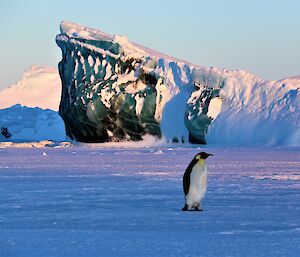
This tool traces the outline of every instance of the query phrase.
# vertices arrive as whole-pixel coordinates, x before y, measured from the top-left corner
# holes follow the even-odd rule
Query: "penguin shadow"
[[[172,208],[172,211],[176,212],[185,213],[190,213],[188,212],[193,213],[203,213],[204,211],[203,209],[199,209],[185,210],[184,207],[182,208]]]
[[[184,208],[182,208],[181,211],[184,212],[203,212],[203,209],[196,209],[188,210],[184,210]]]

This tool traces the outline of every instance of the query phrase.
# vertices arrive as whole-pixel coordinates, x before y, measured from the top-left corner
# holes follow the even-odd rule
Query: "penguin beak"
[[[206,159],[210,156],[213,156],[213,154],[211,154],[204,152],[202,152],[198,154],[200,157],[200,159]]]
[[[213,154],[209,154],[207,153],[204,157],[203,159],[207,159],[209,156],[213,156]]]

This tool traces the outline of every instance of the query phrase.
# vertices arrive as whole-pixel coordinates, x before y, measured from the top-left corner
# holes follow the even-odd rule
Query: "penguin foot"
[[[190,211],[188,209],[188,205],[184,204],[186,205],[182,208],[182,211]]]
[[[203,211],[203,209],[198,208],[200,207],[195,207],[194,209],[190,209],[189,210],[188,205],[186,205],[180,210],[185,211]]]
[[[194,211],[203,211],[203,209],[199,209],[199,207],[195,207]]]

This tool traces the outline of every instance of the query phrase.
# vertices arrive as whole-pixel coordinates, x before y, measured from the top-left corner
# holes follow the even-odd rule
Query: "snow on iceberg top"
[[[71,22],[66,21],[62,21],[60,25],[60,30],[62,35],[66,34],[69,38],[81,38],[91,40],[102,40],[111,41],[119,43],[122,47],[126,54],[136,58],[140,58],[148,56],[160,58],[163,58],[167,60],[184,63],[188,65],[196,66],[187,61],[179,59],[157,51],[153,50],[149,48],[130,41],[125,36],[117,35],[111,35],[107,33],[103,32],[99,30],[87,27]],[[59,40],[66,40],[61,35],[57,35]]]
[[[60,25],[60,30],[62,34],[65,34],[70,37],[79,38],[83,38],[93,40],[113,40],[113,36],[95,29],[90,28],[82,26],[78,24],[72,22],[62,21]]]
[[[212,71],[223,75],[230,79],[238,80],[242,77],[247,80],[246,82],[257,83],[261,83],[267,81],[253,74],[243,70],[235,70],[225,69],[214,67],[207,68],[197,64],[193,64],[185,60],[179,59],[163,53],[154,50],[136,43],[129,41],[126,36],[116,35],[111,35],[100,30],[87,27],[78,24],[73,22],[65,21],[61,21],[60,28],[61,34],[57,36],[57,40],[64,41],[70,40],[77,44],[84,45],[88,48],[93,48],[91,49],[97,52],[103,52],[103,50],[93,46],[87,45],[81,42],[76,41],[76,39],[101,40],[116,42],[120,44],[127,55],[134,58],[142,58],[147,56],[157,58],[161,58],[168,62],[177,62],[180,66],[184,65],[188,65],[190,68],[199,70],[200,73]]]
[[[239,79],[242,77],[249,81],[254,82],[260,83],[264,82],[268,82],[268,80],[265,80],[255,75],[244,70],[235,70],[225,69],[214,67],[208,68],[198,65],[193,64],[185,60],[179,59],[157,51],[153,50],[149,48],[133,42],[129,41],[125,36],[115,35],[111,35],[100,30],[87,27],[78,24],[73,22],[65,21],[61,21],[60,27],[61,35],[57,35],[57,39],[62,41],[69,40],[62,35],[67,35],[67,36],[76,40],[76,38],[86,39],[93,40],[104,40],[111,41],[119,43],[127,54],[133,57],[141,58],[147,56],[148,56],[166,59],[168,61],[173,61],[189,65],[190,67],[202,70],[213,70],[216,72],[224,74],[227,78],[232,79]],[[300,76],[295,76],[295,77],[283,79],[277,82],[284,82],[288,83],[291,87],[295,88],[299,88],[299,84]],[[269,81],[274,83],[276,81]]]

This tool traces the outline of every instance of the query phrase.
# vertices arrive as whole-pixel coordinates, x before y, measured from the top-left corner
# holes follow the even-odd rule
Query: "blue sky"
[[[145,1],[137,0],[126,1],[118,0],[110,1],[92,0],[88,1],[68,0],[53,0],[49,1],[37,0],[12,0],[2,1],[0,11],[1,46],[0,89],[12,84],[20,78],[24,70],[28,69],[32,64],[41,65],[56,66],[61,57],[60,49],[55,45],[55,37],[59,30],[59,24],[63,19],[99,29],[111,34],[121,34],[126,36],[132,41],[142,44],[151,48],[202,66],[216,66],[221,68],[244,69],[266,79],[278,79],[295,75],[300,75],[300,1],[296,0],[209,0],[204,1],[198,0],[149,0]]]

